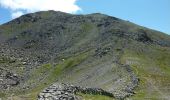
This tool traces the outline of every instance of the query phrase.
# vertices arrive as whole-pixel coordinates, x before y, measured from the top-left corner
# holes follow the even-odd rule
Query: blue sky
[[[65,3],[63,3],[59,4],[65,8],[65,9],[59,9],[59,10],[67,12],[73,12],[79,14],[86,14],[95,13],[97,12],[113,16],[126,20],[128,20],[137,24],[153,29],[164,32],[168,34],[170,34],[170,0],[77,0],[79,1],[74,0],[70,0],[71,3],[66,6],[65,5]],[[12,19],[11,14],[14,12],[18,12],[18,9],[21,9],[28,10],[28,14],[30,10],[30,9],[25,8],[21,8],[21,7],[16,9],[12,8],[11,9],[9,5],[7,6],[9,7],[3,6],[0,7],[0,24],[4,23]],[[53,7],[49,7],[48,10],[51,9],[57,10],[57,8]],[[47,0],[50,2],[54,2],[54,0]],[[70,6],[70,8],[66,9],[68,6]],[[37,11],[39,11],[39,9],[34,10]],[[72,11],[68,11],[71,9],[73,9]],[[4,0],[0,0],[0,2],[2,1]],[[29,1],[33,1],[33,2],[35,1],[31,0]],[[28,3],[29,0],[27,0]],[[65,0],[66,2],[68,1],[66,0]],[[48,9],[43,9],[46,10]],[[74,10],[73,8],[74,6]]]

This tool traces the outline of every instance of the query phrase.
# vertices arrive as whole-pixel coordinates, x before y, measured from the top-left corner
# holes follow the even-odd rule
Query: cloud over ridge
[[[29,13],[39,11],[45,11],[50,10],[61,11],[69,13],[74,13],[81,9],[77,4],[76,6],[76,1],[78,0],[0,0],[0,5],[5,8],[10,9],[12,14],[12,18],[15,18],[20,16],[25,13]]]

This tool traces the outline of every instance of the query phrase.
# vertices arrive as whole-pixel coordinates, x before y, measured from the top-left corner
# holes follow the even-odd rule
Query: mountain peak
[[[2,92],[5,99],[13,93],[16,98],[23,100],[26,98],[30,98],[34,100],[38,98],[40,99],[53,98],[57,99],[60,97],[67,98],[72,97],[86,99],[87,95],[94,96],[94,100],[98,100],[98,94],[100,100],[105,100],[105,95],[111,100],[114,98],[119,99],[124,99],[133,95],[135,96],[134,89],[139,86],[140,91],[137,92],[137,96],[142,96],[139,94],[142,90],[142,95],[146,94],[145,98],[149,98],[153,96],[155,100],[155,93],[164,93],[167,98],[170,94],[166,94],[169,88],[170,76],[169,72],[170,58],[170,39],[169,35],[134,24],[114,17],[98,13],[83,15],[77,15],[53,11],[43,11],[24,15],[9,22],[3,25],[0,25],[0,97]],[[148,90],[147,88],[151,83],[155,83]],[[48,88],[45,87],[54,84]],[[83,94],[78,95],[80,91]],[[149,90],[153,88],[153,92]],[[163,91],[162,88],[167,90]],[[37,93],[40,93],[38,97]]]
[[[48,30],[50,30],[54,31],[58,26],[62,27],[62,29],[66,29],[72,27],[74,27],[70,25],[77,24],[74,26],[77,26],[77,29],[82,28],[82,26],[89,28],[95,27],[99,30],[101,30],[98,34],[104,34],[100,32],[105,32],[104,36],[109,36],[105,38],[109,38],[110,35],[114,35],[125,38],[132,39],[142,42],[145,42],[153,44],[158,44],[164,46],[170,46],[169,36],[157,31],[151,30],[147,28],[139,26],[130,22],[119,19],[115,17],[114,17],[99,13],[95,13],[86,15],[76,15],[65,13],[64,12],[49,10],[51,11],[44,11],[33,13],[27,14],[22,16],[7,23],[5,24],[8,25],[15,25],[16,27],[19,26],[25,27],[25,25],[29,25],[31,27],[35,27],[31,29],[30,30],[27,26],[24,30],[26,31],[31,30],[39,31],[41,34]],[[44,30],[44,32],[40,32],[43,30]],[[14,33],[16,32],[11,32]],[[161,39],[160,37],[161,35]]]

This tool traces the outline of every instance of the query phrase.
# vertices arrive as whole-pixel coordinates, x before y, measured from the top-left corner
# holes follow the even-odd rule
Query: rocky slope
[[[0,73],[0,97],[5,99],[10,98],[16,99],[17,100],[22,99],[28,100],[37,99],[38,94],[45,88],[56,82],[59,83],[72,84],[78,87],[101,89],[102,90],[112,94],[114,99],[126,99],[128,98],[142,100],[143,98],[158,99],[165,99],[169,98],[169,89],[170,80],[168,79],[170,76],[170,36],[163,33],[139,26],[129,22],[113,17],[97,13],[86,15],[74,15],[60,12],[50,11],[46,11],[44,12],[40,12],[24,15],[7,23],[0,26]],[[85,93],[77,96],[83,99],[87,97]]]

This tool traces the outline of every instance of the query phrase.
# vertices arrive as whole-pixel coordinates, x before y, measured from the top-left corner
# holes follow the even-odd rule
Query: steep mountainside
[[[113,17],[97,13],[86,15],[74,15],[60,12],[50,11],[43,11],[45,12],[40,12],[24,15],[7,23],[0,26],[0,98],[6,99],[23,100],[34,100],[43,89],[54,83],[60,83],[71,84],[75,86],[89,89],[93,89],[93,88],[101,90],[114,95],[110,97],[104,94],[86,93],[79,91],[75,95],[80,99],[90,100],[88,99],[97,100],[127,99],[138,100],[168,100],[170,97],[170,36],[160,32],[136,25],[130,22]]]

